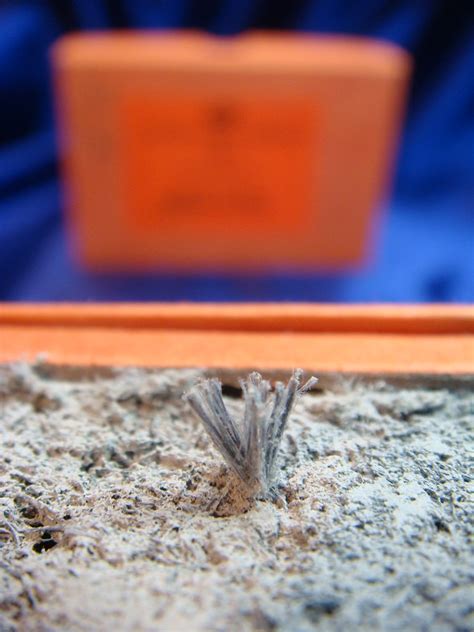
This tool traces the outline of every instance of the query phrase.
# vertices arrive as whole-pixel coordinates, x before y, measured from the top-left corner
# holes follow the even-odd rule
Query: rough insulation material
[[[472,380],[435,386],[414,381],[401,386],[358,380],[322,381],[323,387],[299,399],[282,443],[279,501],[254,501],[247,498],[239,482],[227,472],[204,431],[180,396],[203,373],[198,371],[91,370],[19,365],[0,367],[0,630],[142,631],[305,630],[467,631],[474,627],[472,589],[474,566],[469,547],[471,518],[468,503],[468,453],[472,445]],[[224,386],[226,406],[237,415],[243,406],[237,388]]]

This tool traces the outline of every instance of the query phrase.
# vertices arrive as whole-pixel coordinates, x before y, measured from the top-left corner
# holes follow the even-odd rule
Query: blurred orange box
[[[83,265],[96,270],[198,269],[259,270],[281,267],[334,269],[361,262],[370,250],[374,213],[386,193],[400,127],[410,66],[409,56],[394,45],[366,39],[256,33],[225,39],[192,32],[161,34],[130,33],[70,35],[58,42],[53,51],[69,227],[75,256]]]

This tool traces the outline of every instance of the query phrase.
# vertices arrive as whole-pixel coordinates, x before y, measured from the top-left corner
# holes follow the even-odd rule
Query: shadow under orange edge
[[[55,304],[2,304],[0,308],[0,362],[25,360],[34,361],[39,356],[54,364],[110,366],[189,367],[278,370],[299,367],[316,372],[467,374],[474,373],[474,309],[470,306],[346,306],[291,304]]]

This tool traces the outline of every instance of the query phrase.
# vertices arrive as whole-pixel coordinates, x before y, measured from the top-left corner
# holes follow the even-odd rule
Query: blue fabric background
[[[473,301],[474,295],[474,4],[471,0],[356,0],[160,0],[48,0],[0,2],[0,300],[265,300],[372,301]],[[161,274],[131,278],[89,275],[76,268],[69,260],[63,232],[47,48],[62,34],[72,30],[127,28],[200,28],[226,35],[250,28],[287,29],[375,36],[401,44],[414,55],[415,71],[393,194],[385,212],[375,259],[365,268],[335,275],[326,273],[299,275],[284,271],[262,277],[246,278],[215,275],[188,277]]]

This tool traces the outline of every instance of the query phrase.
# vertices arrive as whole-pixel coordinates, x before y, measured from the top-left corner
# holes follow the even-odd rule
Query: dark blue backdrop
[[[0,300],[313,300],[342,301],[471,301],[474,297],[474,4],[473,0],[287,0],[86,0],[0,1]],[[414,55],[415,71],[393,195],[383,224],[377,254],[370,267],[344,274],[293,275],[289,273],[250,279],[211,276],[191,278],[167,276],[115,278],[88,275],[75,268],[67,256],[61,222],[61,208],[47,50],[59,35],[76,29],[102,29],[127,27],[194,27],[226,35],[250,28],[306,30],[376,36],[399,43]]]

